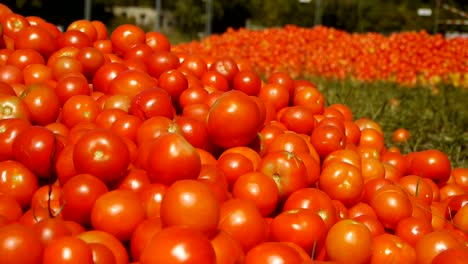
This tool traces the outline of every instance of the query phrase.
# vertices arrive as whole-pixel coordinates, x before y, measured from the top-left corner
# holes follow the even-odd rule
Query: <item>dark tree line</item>
[[[246,26],[247,20],[255,25],[268,27],[292,24],[309,27],[314,26],[317,21],[324,25],[354,32],[389,32],[405,30],[420,30],[424,29],[431,32],[434,27],[434,15],[427,17],[417,16],[417,9],[423,7],[435,9],[437,1],[441,4],[448,4],[466,12],[468,8],[468,2],[455,0],[321,0],[322,5],[317,10],[316,0],[313,0],[309,3],[302,3],[298,0],[212,0],[213,4],[212,28],[214,33],[222,33],[229,27],[237,28]],[[42,17],[55,24],[66,26],[73,20],[82,19],[84,14],[84,0],[1,0],[14,11],[23,15],[34,15]],[[177,29],[182,32],[198,32],[203,31],[206,19],[205,5],[207,0],[161,0],[163,9],[172,11],[177,19]],[[92,6],[92,19],[99,19],[109,25],[116,22],[114,17],[105,8],[117,5],[130,6],[142,6],[155,7],[155,0],[91,0]],[[468,26],[441,25],[438,26],[439,32],[448,31],[468,31]],[[464,19],[459,16],[441,8],[440,13],[440,19]]]

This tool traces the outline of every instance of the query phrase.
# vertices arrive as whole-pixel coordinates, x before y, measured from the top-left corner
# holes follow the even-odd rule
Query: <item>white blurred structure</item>
[[[176,23],[175,19],[171,12],[162,10],[161,14],[157,15],[158,11],[151,7],[125,6],[114,6],[108,11],[113,13],[116,16],[122,16],[128,18],[134,19],[136,24],[140,26],[153,26],[158,18],[159,18],[160,23],[159,23],[161,31],[169,31],[173,29]]]

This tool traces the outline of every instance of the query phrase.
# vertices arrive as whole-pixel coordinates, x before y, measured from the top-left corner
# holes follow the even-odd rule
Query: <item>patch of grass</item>
[[[355,119],[362,117],[368,117],[379,123],[384,131],[387,146],[398,146],[403,153],[429,149],[437,149],[447,153],[454,167],[463,167],[468,168],[468,91],[448,85],[441,85],[436,88],[418,87],[411,88],[398,86],[392,83],[380,82],[364,83],[351,80],[327,80],[319,78],[311,78],[325,96],[328,105],[334,103],[342,103],[350,107],[353,112]],[[399,127],[407,128],[411,134],[410,140],[405,144],[396,144],[391,141],[392,132]]]

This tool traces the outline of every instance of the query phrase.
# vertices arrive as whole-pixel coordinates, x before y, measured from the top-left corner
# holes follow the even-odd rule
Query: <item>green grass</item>
[[[353,112],[355,119],[362,117],[368,117],[379,123],[384,131],[387,146],[398,146],[403,153],[428,149],[437,149],[447,153],[454,167],[463,167],[468,168],[468,90],[445,85],[438,87],[438,92],[434,93],[434,90],[426,87],[405,88],[392,83],[379,82],[365,83],[349,80],[344,81],[336,80],[328,80],[317,78],[311,78],[324,95],[328,104],[337,103],[343,103],[350,107]],[[400,127],[408,129],[411,134],[410,140],[405,144],[398,144],[391,142],[391,136],[394,130]],[[391,101],[399,102],[399,107],[392,107]]]

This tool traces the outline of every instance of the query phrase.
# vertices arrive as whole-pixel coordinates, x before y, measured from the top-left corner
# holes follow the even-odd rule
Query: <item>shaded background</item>
[[[352,32],[377,32],[385,34],[401,31],[416,30],[425,30],[431,33],[464,32],[468,31],[468,25],[450,25],[444,23],[449,19],[463,21],[468,18],[442,7],[446,5],[462,10],[468,10],[468,1],[460,0],[212,0],[212,20],[211,33],[221,33],[230,27],[236,29],[241,27],[256,28],[280,26],[291,24],[308,27],[320,24]],[[170,37],[173,42],[187,41],[205,36],[206,28],[206,5],[208,0],[160,0],[161,8],[166,14],[161,22],[170,27],[158,28]],[[27,16],[32,15],[39,16],[53,23],[66,28],[72,21],[85,18],[85,0],[1,0],[15,12]],[[155,10],[157,0],[89,0],[92,20],[100,20],[107,24],[110,32],[119,24],[128,23],[138,24],[147,31],[154,30],[155,23],[137,23],[137,19],[129,15],[135,7],[146,9]],[[422,16],[417,14],[420,8],[430,9],[431,15]],[[116,13],[115,8],[120,8],[120,14]]]

